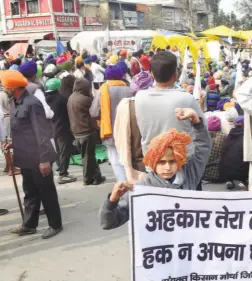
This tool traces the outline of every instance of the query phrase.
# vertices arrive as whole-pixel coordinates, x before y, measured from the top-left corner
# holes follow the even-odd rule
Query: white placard
[[[221,193],[202,192],[178,190],[171,190],[163,188],[135,187],[135,191],[130,193],[130,237],[132,260],[132,281],[189,281],[212,280],[252,280],[252,194],[247,192]]]

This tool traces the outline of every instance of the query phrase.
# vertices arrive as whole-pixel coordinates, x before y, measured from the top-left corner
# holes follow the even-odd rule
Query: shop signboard
[[[52,21],[50,16],[42,16],[40,17],[35,17],[17,18],[7,19],[6,21],[7,31],[11,31],[28,30],[39,30],[48,28],[52,26]]]
[[[79,28],[80,24],[79,23],[79,17],[77,16],[70,16],[60,15],[56,15],[55,18],[56,26],[60,28]]]
[[[84,25],[93,26],[101,26],[102,24],[101,20],[99,19],[101,18],[95,17],[84,17]]]
[[[45,30],[52,29],[52,20],[51,16],[40,16],[36,17],[15,18],[7,19],[6,21],[7,31],[12,32],[18,31],[41,30]],[[55,19],[56,27],[61,28],[79,28],[80,25],[78,16],[55,15]]]

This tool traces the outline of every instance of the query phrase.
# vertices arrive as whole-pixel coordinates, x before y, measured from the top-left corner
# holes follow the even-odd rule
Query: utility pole
[[[55,17],[52,4],[52,0],[48,0],[49,12],[50,10],[52,24],[53,26],[54,37],[57,42],[58,39],[58,35],[57,30]]]
[[[7,33],[6,20],[5,12],[4,1],[0,0],[0,19],[2,27],[2,33],[5,34]]]
[[[191,33],[194,33],[194,29],[193,18],[193,0],[187,0],[188,14],[189,25]]]

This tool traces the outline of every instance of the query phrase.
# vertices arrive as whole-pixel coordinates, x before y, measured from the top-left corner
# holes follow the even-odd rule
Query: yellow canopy
[[[204,34],[206,36],[219,36],[228,37],[230,36],[242,39],[247,39],[243,36],[242,32],[236,31],[227,27],[223,25],[214,28],[203,31],[202,34]]]
[[[157,48],[165,49],[169,44],[171,47],[175,46],[179,49],[181,56],[182,61],[183,59],[185,50],[188,45],[193,56],[194,62],[197,60],[198,55],[198,51],[200,48],[200,46],[203,46],[204,50],[204,54],[206,65],[210,60],[210,58],[207,46],[207,39],[203,39],[196,41],[195,41],[191,38],[187,36],[181,35],[169,35],[165,36],[161,34],[156,34],[153,39],[151,48],[154,52]]]
[[[184,52],[187,46],[189,46],[194,59],[195,61],[197,58],[197,51],[198,51],[195,45],[195,43],[193,39],[187,36],[179,35],[171,35],[165,36],[161,34],[156,34],[153,39],[152,44],[152,50],[156,51],[154,50],[157,48],[166,49],[166,48],[169,44],[171,47],[176,46],[179,50],[183,59],[184,55]]]
[[[243,35],[241,36],[245,37],[246,40],[249,41],[247,40],[252,39],[252,30],[247,30],[249,31],[238,31]]]

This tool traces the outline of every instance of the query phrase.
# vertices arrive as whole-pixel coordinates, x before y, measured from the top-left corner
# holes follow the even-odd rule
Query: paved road
[[[64,231],[56,237],[47,241],[41,240],[41,235],[47,227],[46,216],[41,216],[38,234],[32,236],[19,238],[14,235],[9,234],[9,230],[19,225],[21,221],[13,186],[12,179],[5,175],[0,175],[0,208],[7,208],[11,212],[7,215],[0,217],[0,281],[107,281],[130,281],[130,258],[126,225],[116,230],[110,231],[104,231],[99,228],[98,211],[102,202],[111,189],[112,185],[115,180],[109,165],[106,163],[101,165],[101,169],[108,180],[106,183],[98,187],[83,187],[82,182],[82,174],[81,167],[71,167],[71,173],[78,176],[78,182],[58,187],[58,191],[64,224]],[[214,191],[218,191],[225,190],[223,185],[210,185],[205,188]],[[21,177],[18,175],[18,183],[21,192]],[[2,171],[3,163],[2,158],[0,156],[0,168]]]

